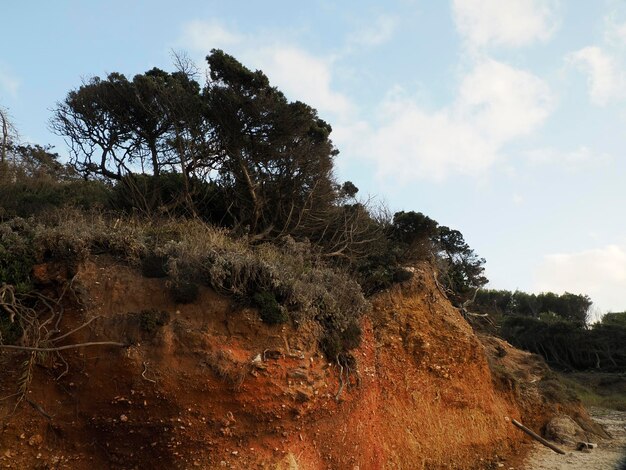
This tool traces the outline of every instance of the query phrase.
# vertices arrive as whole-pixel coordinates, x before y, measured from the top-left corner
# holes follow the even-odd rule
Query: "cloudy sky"
[[[24,139],[38,143],[52,143],[64,155],[64,143],[47,130],[50,109],[84,78],[116,71],[130,76],[156,66],[171,70],[171,50],[185,51],[200,64],[212,48],[222,48],[251,68],[261,68],[289,98],[302,100],[317,108],[321,116],[333,125],[333,140],[341,152],[337,160],[338,179],[354,181],[363,196],[374,196],[393,210],[420,210],[445,225],[459,229],[473,248],[486,259],[490,287],[590,294],[598,311],[626,310],[626,157],[626,3],[615,0],[507,0],[287,1],[117,1],[33,1],[3,2],[0,65],[0,105],[8,108]]]

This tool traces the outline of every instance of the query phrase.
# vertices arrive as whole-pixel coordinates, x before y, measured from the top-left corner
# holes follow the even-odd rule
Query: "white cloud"
[[[598,166],[596,165],[609,162],[613,159],[608,153],[598,153],[583,145],[571,151],[562,150],[551,147],[540,148],[531,150],[526,154],[530,162],[535,165],[552,164],[557,164],[572,169],[576,169],[590,165]]]
[[[478,175],[503,156],[503,149],[506,144],[535,130],[548,116],[552,108],[552,98],[547,85],[534,75],[493,60],[483,60],[462,80],[457,98],[453,104],[433,112],[423,109],[415,100],[400,93],[393,94],[385,100],[378,111],[378,122],[373,125],[358,127],[340,134],[341,139],[352,140],[359,154],[367,155],[377,163],[379,176],[392,178],[406,182],[416,178],[442,180],[451,174]]]
[[[626,22],[623,22],[618,19],[620,16],[617,11],[614,10],[605,17],[604,43],[617,47],[626,45]]]
[[[0,89],[12,97],[16,98],[20,83],[18,79],[13,75],[9,72],[0,68]]]
[[[620,67],[616,59],[610,54],[601,48],[596,46],[589,46],[568,55],[566,60],[580,69],[587,74],[590,98],[593,103],[602,106],[607,104],[614,99],[622,99],[626,98],[626,74]]]
[[[213,21],[194,21],[185,24],[178,44],[205,55],[214,47],[224,48],[233,53],[248,67],[261,69],[268,77],[271,83],[284,92],[289,99],[303,101],[317,109],[322,113],[332,113],[334,118],[341,118],[351,111],[352,105],[346,96],[332,89],[333,72],[332,67],[333,63],[331,58],[317,57],[295,46],[277,42],[269,38],[250,34],[243,34],[229,29],[220,23]]]
[[[388,16],[382,16],[377,19],[376,23],[354,32],[348,36],[348,41],[350,44],[366,46],[374,46],[382,44],[390,40],[394,33],[397,27],[397,21],[395,18]]]
[[[458,30],[470,46],[476,48],[490,45],[518,47],[528,45],[537,41],[545,41],[552,35],[556,28],[555,12],[557,3],[553,0],[453,0],[452,5],[454,19]]]
[[[545,256],[542,263],[535,274],[535,288],[540,291],[544,291],[581,293],[589,295],[600,310],[626,311],[626,292],[623,288],[626,284],[626,246],[614,245],[602,247],[578,252],[553,254]]]
[[[457,106],[461,115],[465,115],[474,122],[478,130],[493,137],[499,141],[505,141],[529,133],[545,120],[550,111],[552,99],[549,88],[541,79],[530,73],[493,60],[484,60],[463,80],[460,90],[459,102]]]
[[[297,99],[309,104],[322,112],[330,112],[340,119],[345,117],[351,112],[352,106],[348,98],[342,94],[333,90],[332,85],[333,74],[332,69],[332,60],[316,57],[296,47],[277,45],[269,45],[250,55],[247,62],[263,70],[269,78],[272,84],[276,85],[291,99]],[[244,54],[245,58],[249,54]]]
[[[179,42],[189,48],[207,54],[214,48],[224,48],[239,44],[244,40],[244,36],[241,35],[228,29],[217,20],[196,20],[186,23],[183,27],[183,33]]]

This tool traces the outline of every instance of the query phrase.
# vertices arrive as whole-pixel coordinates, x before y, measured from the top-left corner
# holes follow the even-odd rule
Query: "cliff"
[[[9,468],[259,468],[297,469],[456,468],[496,468],[499,461],[519,453],[524,437],[509,422],[513,417],[539,427],[557,412],[578,413],[582,423],[588,418],[576,401],[548,397],[540,386],[549,373],[535,356],[515,350],[500,340],[478,337],[437,288],[429,265],[417,266],[412,280],[376,296],[363,322],[363,344],[354,352],[355,362],[349,369],[325,358],[318,348],[319,327],[313,322],[295,326],[268,326],[260,321],[258,312],[203,286],[193,304],[176,304],[168,293],[166,280],[144,278],[140,273],[105,256],[93,256],[74,272],[58,265],[36,265],[33,275],[42,290],[57,290],[71,282],[71,294],[66,294],[60,330],[69,332],[81,326],[64,340],[69,344],[111,340],[127,345],[83,347],[47,354],[32,371],[32,381],[19,407],[10,399],[0,401],[0,413],[5,416],[0,441],[0,465]],[[3,354],[4,379],[0,385],[3,396],[14,394],[23,374],[22,363],[30,352]]]

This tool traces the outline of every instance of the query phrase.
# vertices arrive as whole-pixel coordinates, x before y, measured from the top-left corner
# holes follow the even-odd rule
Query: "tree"
[[[15,177],[14,173],[10,169],[8,163],[9,156],[14,156],[13,150],[18,141],[18,135],[17,130],[10,118],[8,111],[0,106],[0,182],[13,181]]]
[[[219,188],[221,198],[229,203],[227,210],[229,220],[240,229],[260,238],[288,233],[298,233],[304,236],[324,232],[329,213],[338,200],[338,192],[332,176],[333,159],[337,152],[329,138],[332,127],[318,117],[314,109],[302,102],[289,102],[282,93],[270,85],[268,78],[260,71],[251,71],[232,57],[219,50],[213,50],[207,58],[211,78],[203,89],[197,82],[187,61],[177,56],[178,72],[170,73],[155,68],[128,81],[123,74],[111,73],[106,79],[94,78],[69,93],[64,101],[58,105],[51,123],[55,132],[67,138],[72,150],[74,166],[86,177],[98,177],[125,184],[130,195],[137,193],[137,203],[147,210],[163,207],[162,176],[166,173],[180,174],[182,178],[182,198],[195,214],[197,188]],[[150,196],[143,202],[141,197],[147,192]]]
[[[13,162],[13,171],[16,180],[28,178],[40,180],[45,179],[49,179],[53,181],[61,181],[75,179],[77,175],[72,167],[69,165],[61,163],[59,154],[52,151],[53,147],[36,145],[25,144],[12,146]]]
[[[449,228],[445,226],[439,226],[435,238],[436,245],[439,251],[439,256],[443,264],[443,278],[445,287],[453,293],[453,300],[459,303],[469,300],[478,289],[485,285],[488,281],[484,274],[484,267],[485,259],[478,256],[465,241],[461,232]]]
[[[51,129],[68,140],[72,154],[72,162],[77,170],[87,178],[93,176],[119,182],[135,190],[138,201],[143,195],[138,187],[137,173],[152,176],[148,198],[143,200],[144,209],[152,209],[165,202],[160,199],[160,176],[165,171],[182,173],[183,177],[183,191],[186,201],[190,198],[192,180],[199,177],[198,173],[214,170],[215,153],[211,131],[204,125],[202,109],[203,104],[200,85],[185,71],[170,73],[154,68],[145,73],[136,75],[131,82],[122,74],[112,73],[104,80],[96,76],[75,90],[70,91],[64,101],[58,104],[51,121]]]
[[[429,257],[433,252],[433,241],[436,237],[438,232],[438,223],[420,212],[411,211],[407,212],[402,211],[394,214],[392,223],[389,233],[390,238],[395,242],[400,250],[399,255],[402,261],[407,261],[412,262]]]
[[[207,58],[211,81],[205,90],[207,119],[215,130],[222,157],[219,170],[220,182],[232,206],[231,211],[235,220],[254,234],[265,234],[275,232],[289,233],[294,231],[313,232],[325,222],[327,212],[337,199],[332,172],[334,158],[338,153],[329,138],[331,126],[320,118],[315,110],[302,102],[289,102],[282,93],[270,85],[268,78],[260,71],[251,71],[229,55],[220,50],[213,50]]]
[[[611,312],[607,313],[602,317],[601,322],[602,325],[610,326],[614,326],[624,328],[626,328],[626,311],[624,312]]]
[[[0,107],[0,165],[4,164],[7,160],[8,155],[11,147],[17,143],[18,135],[17,130],[12,122],[6,109]]]

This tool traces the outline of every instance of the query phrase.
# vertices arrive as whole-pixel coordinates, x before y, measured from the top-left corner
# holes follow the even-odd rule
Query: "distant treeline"
[[[498,333],[515,346],[543,356],[551,365],[564,369],[573,369],[580,370],[595,369],[613,372],[626,371],[626,312],[607,313],[599,323],[590,324],[590,309],[593,303],[588,296],[565,293],[561,295],[551,293],[531,294],[519,291],[495,290],[484,290],[477,293],[473,306],[474,310],[489,314],[498,326]]]

